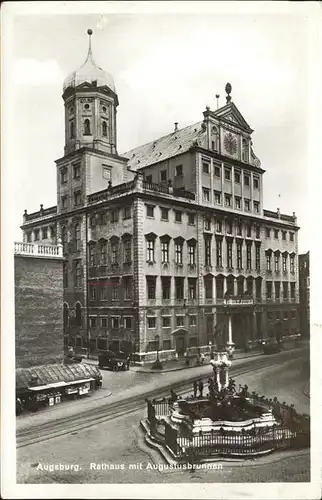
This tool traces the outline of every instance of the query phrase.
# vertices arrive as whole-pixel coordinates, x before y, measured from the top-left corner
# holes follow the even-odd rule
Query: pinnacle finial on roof
[[[89,36],[89,44],[87,57],[85,62],[89,60],[87,59],[91,59],[92,61],[92,52],[91,41],[91,37],[93,32],[90,28],[89,30],[88,28],[87,33]]]
[[[231,100],[231,98],[230,94],[232,90],[232,87],[230,83],[227,83],[225,87],[225,90],[227,94],[226,99],[227,104],[229,104]]]

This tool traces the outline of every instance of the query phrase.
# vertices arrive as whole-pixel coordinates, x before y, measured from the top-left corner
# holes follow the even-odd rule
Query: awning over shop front
[[[69,385],[72,383],[81,383],[100,378],[100,372],[98,367],[88,364],[77,364],[69,365],[59,364],[41,365],[28,368],[22,368],[16,369],[16,390],[18,391],[30,389],[37,390],[42,390],[39,388],[48,388],[48,386],[54,387],[63,386],[64,384]]]

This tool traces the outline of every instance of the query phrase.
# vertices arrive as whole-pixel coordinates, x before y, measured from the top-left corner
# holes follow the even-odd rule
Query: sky
[[[10,168],[14,181],[12,196],[14,203],[14,240],[22,240],[20,227],[24,208],[30,213],[39,209],[41,203],[45,208],[56,205],[56,169],[54,161],[63,156],[64,140],[64,112],[62,89],[64,78],[83,63],[86,57],[88,44],[87,28],[93,29],[92,44],[94,58],[98,65],[113,75],[120,103],[118,109],[118,152],[122,153],[171,132],[176,121],[180,128],[201,120],[206,106],[216,109],[215,94],[220,94],[220,106],[225,104],[225,83],[230,82],[232,86],[232,99],[254,131],[253,136],[253,148],[266,172],[264,176],[264,208],[288,214],[296,213],[301,229],[299,235],[299,252],[307,252],[309,238],[308,175],[309,27],[308,17],[302,12],[280,13],[226,13],[215,9],[210,13],[165,12],[156,14],[151,11],[131,13],[124,8],[120,13],[59,15],[32,13],[14,16],[11,43],[10,86],[10,113],[13,127],[6,168]]]

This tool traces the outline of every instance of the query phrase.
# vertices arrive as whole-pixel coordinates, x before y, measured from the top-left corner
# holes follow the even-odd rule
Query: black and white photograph
[[[2,494],[4,498],[174,498],[321,498],[321,469],[319,436],[319,339],[321,319],[316,292],[312,303],[310,290],[316,232],[321,226],[312,201],[322,180],[318,172],[310,189],[311,168],[318,168],[313,122],[321,99],[317,88],[318,20],[322,18],[318,2],[4,2],[2,9],[2,234],[2,387],[2,457],[3,471]]]

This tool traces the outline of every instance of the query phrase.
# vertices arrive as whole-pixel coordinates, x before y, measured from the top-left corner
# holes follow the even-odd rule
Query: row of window
[[[77,163],[72,165],[72,169],[73,177],[74,180],[79,180],[81,177],[81,167],[80,163]],[[60,180],[61,184],[66,184],[68,181],[68,174],[69,174],[67,165],[65,166],[60,169]],[[103,164],[102,167],[102,177],[107,180],[111,180],[111,173],[112,167]]]
[[[91,127],[91,123],[90,119],[86,118],[83,122],[83,135],[87,136],[88,135],[92,135]],[[108,125],[106,120],[102,120],[101,123],[101,134],[104,138],[108,136]],[[70,136],[71,139],[75,138],[75,124],[73,120],[71,120],[69,124]]]
[[[109,261],[113,265],[118,265],[122,261],[123,263],[130,264],[132,261],[132,241],[130,236],[122,239],[122,246],[119,239],[115,237],[111,239],[109,243],[105,240],[103,240],[97,245],[89,244],[89,266],[92,267],[99,265],[103,266],[108,264]],[[110,252],[108,255],[108,249]]]
[[[233,205],[233,196],[230,194],[224,192],[224,206],[232,208],[242,210],[242,198],[238,196],[234,196],[234,208]],[[209,188],[203,187],[202,189],[203,197],[203,201],[209,203],[210,201],[210,195],[211,191]],[[214,203],[222,206],[222,192],[214,190]],[[250,212],[252,208],[251,199],[245,198],[244,197],[243,210]],[[255,213],[260,213],[260,203],[257,201],[253,201],[253,208]]]
[[[178,265],[183,265],[183,249],[184,242],[183,238],[179,237],[174,239],[174,262]],[[170,262],[170,237],[161,237],[161,263],[166,264]],[[205,236],[204,241],[204,262],[205,266],[212,266],[212,240],[211,236]],[[187,242],[188,258],[188,265],[192,266],[196,266],[196,245],[197,241],[192,239]],[[147,258],[147,262],[151,263],[155,263],[155,238],[148,237],[146,242]],[[243,269],[243,254],[242,250],[243,240],[236,240],[237,269]],[[233,241],[228,238],[226,243],[227,261],[227,267],[233,268]],[[223,267],[222,248],[222,239],[216,239],[216,266]],[[246,269],[252,270],[252,242],[246,242]],[[260,271],[260,244],[255,244],[255,270]]]
[[[90,316],[89,319],[89,325],[91,329],[99,327],[105,329],[109,328],[109,323],[111,329],[119,329],[122,325],[124,329],[132,329],[133,321],[133,317],[129,316],[124,316],[123,318],[123,322],[121,325],[121,318],[118,316],[114,316],[110,317],[110,322],[110,324],[108,320],[109,318],[107,317],[102,317]]]
[[[212,275],[208,275],[203,278],[204,283],[205,297],[207,299],[213,299],[213,279],[215,279],[216,289],[216,297],[223,300],[225,291],[224,292],[225,278],[222,276],[218,276],[214,278]],[[255,282],[257,299],[261,299],[262,281],[261,277],[254,279],[250,277],[246,279],[240,276],[237,280],[237,294],[243,294],[245,280],[247,293],[252,296],[253,294],[254,280]],[[174,277],[174,298],[177,300],[184,300],[185,290],[185,277]],[[163,300],[171,300],[172,278],[161,276],[161,296]],[[156,300],[156,292],[157,276],[146,276],[147,288],[147,298],[150,300]],[[188,299],[193,300],[197,299],[197,290],[198,278],[188,278]],[[228,276],[226,279],[227,294],[235,295],[235,278]]]
[[[276,272],[280,272],[280,265],[281,261],[280,256],[281,256],[279,251],[274,252],[274,271]],[[266,252],[266,269],[268,272],[272,272],[272,252]],[[285,274],[288,270],[288,254],[283,252],[282,257],[282,270]],[[289,257],[290,265],[289,269],[292,274],[296,273],[295,272],[295,255],[290,253]]]
[[[34,241],[44,240],[50,238],[48,237],[55,238],[56,236],[56,230],[55,226],[51,226],[50,228],[46,227],[38,228],[33,230],[34,237]],[[28,231],[27,233],[26,231],[26,238],[28,243],[32,242],[32,231]],[[49,229],[50,231],[50,237],[49,234]]]
[[[79,260],[74,260],[73,265],[73,274],[72,272],[73,279],[73,283],[74,287],[78,288],[82,287],[83,281],[83,273],[82,266],[80,258]],[[67,288],[68,286],[70,274],[67,262],[63,262],[63,284],[64,288]]]
[[[272,230],[271,228],[267,227],[265,229],[266,238],[271,238],[271,231],[273,231],[274,239],[279,239],[279,237],[280,231],[277,229]],[[283,242],[287,240],[287,231],[283,230],[281,230],[282,238]],[[289,231],[289,241],[292,242],[294,241],[294,232]]]
[[[91,301],[118,301],[122,296],[124,300],[132,300],[132,277],[123,277],[121,281],[117,280],[111,280],[108,284],[100,283],[101,282],[94,283],[89,284],[89,295]]]
[[[296,319],[297,315],[297,314],[296,310],[292,310],[288,311],[283,311],[283,315],[282,316],[283,320],[294,319]],[[268,321],[276,321],[281,319],[280,311],[275,312],[269,311],[267,313],[267,317]]]
[[[161,327],[164,328],[171,328],[172,326],[172,317],[170,316],[162,316],[161,319]],[[155,316],[148,316],[147,319],[147,328],[151,329],[155,329],[157,326],[157,317]],[[186,325],[185,320],[186,316],[184,315],[176,315],[175,322],[175,326],[178,327],[184,326]],[[196,326],[197,322],[196,317],[196,315],[189,315],[188,320],[189,318],[189,326],[192,327]]]
[[[132,218],[131,206],[125,206],[122,210],[118,209],[111,210],[110,212],[101,212],[97,214],[90,217],[90,227],[94,227],[97,225],[106,225],[108,222],[115,223],[119,221],[122,216],[123,220]]]
[[[267,281],[266,284],[266,295],[267,299],[271,299],[273,298],[272,293],[273,295],[273,287],[274,285],[275,299],[276,300],[278,300],[282,298],[284,299],[288,299],[289,297],[289,283],[287,282],[281,282],[277,281],[273,282]],[[296,286],[295,282],[290,282],[290,295],[291,299],[295,299],[296,290]]]
[[[81,190],[75,190],[73,194],[73,206],[75,207],[79,207],[81,204],[82,206],[82,195]],[[61,198],[61,208],[63,209],[67,209],[68,207],[68,195],[62,195]]]
[[[230,182],[232,179],[232,172],[231,168],[224,166],[224,181]],[[222,169],[221,165],[215,164],[214,169],[214,176],[220,179],[222,174]],[[241,184],[241,175],[242,177],[241,171],[234,169],[234,183]],[[244,185],[249,187],[251,183],[251,174],[246,172],[243,175]],[[203,161],[202,166],[202,170],[204,174],[210,174],[210,163],[206,161]],[[259,176],[253,176],[253,189],[259,189],[260,181]]]

